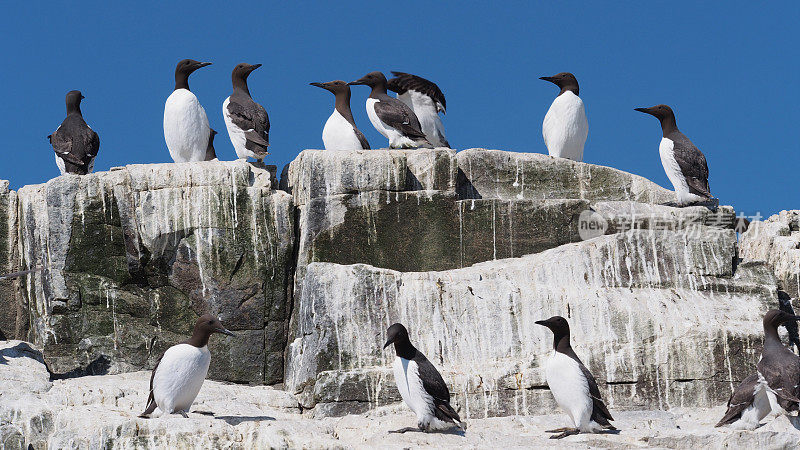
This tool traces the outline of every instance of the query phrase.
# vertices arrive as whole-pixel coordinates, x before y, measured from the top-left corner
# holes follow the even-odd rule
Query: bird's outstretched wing
[[[411,74],[395,71],[391,71],[395,78],[390,79],[387,83],[387,88],[399,94],[402,94],[409,90],[418,92],[431,98],[437,106],[437,110],[446,113],[446,102],[444,94],[436,84],[424,78]]]

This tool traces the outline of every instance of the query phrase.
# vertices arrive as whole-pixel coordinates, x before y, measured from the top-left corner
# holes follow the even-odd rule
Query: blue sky
[[[235,159],[221,114],[221,102],[231,93],[230,71],[238,61],[265,65],[249,77],[252,96],[266,107],[271,119],[269,162],[282,167],[305,148],[321,148],[321,129],[332,108],[333,95],[307,84],[312,81],[353,80],[372,70],[402,70],[437,81],[448,99],[448,112],[444,119],[450,144],[457,149],[483,147],[525,152],[545,152],[540,124],[558,88],[537,78],[569,70],[578,76],[590,126],[584,160],[633,172],[671,188],[657,156],[660,130],[657,120],[632,109],[666,102],[676,111],[679,128],[708,156],[712,193],[745,214],[772,214],[784,209],[800,208],[798,126],[800,122],[797,24],[800,2],[556,2],[495,2],[472,6],[473,2],[194,2],[134,2],[6,3],[0,20],[4,63],[0,73],[5,98],[0,113],[2,137],[0,179],[10,179],[12,187],[43,182],[59,174],[46,138],[64,118],[64,93],[77,88],[87,97],[82,106],[86,120],[102,137],[96,170],[132,163],[170,162],[162,130],[163,104],[173,87],[175,63],[186,57],[215,63],[193,74],[189,84],[207,110],[212,127],[220,132],[215,145],[221,159]],[[369,88],[354,86],[352,106],[357,123],[374,148],[385,146],[387,141],[370,126],[363,107]]]

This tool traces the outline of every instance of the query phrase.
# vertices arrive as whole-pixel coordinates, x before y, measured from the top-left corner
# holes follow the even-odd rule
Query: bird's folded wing
[[[740,383],[731,395],[727,404],[728,409],[723,417],[714,427],[718,427],[735,422],[741,417],[741,413],[749,406],[751,405],[754,398],[754,392],[758,379],[757,374],[752,374]]]
[[[230,101],[228,105],[228,110],[230,114],[231,120],[235,125],[244,130],[246,139],[260,146],[265,147],[269,146],[268,141],[269,120],[265,109],[260,105],[254,102],[248,105],[243,105],[234,101]]]
[[[407,105],[398,100],[390,99],[394,101],[386,101],[384,100],[374,103],[375,112],[380,120],[387,125],[397,130],[405,136],[412,138],[419,138],[424,139],[425,135],[421,130],[421,126],[418,119]]]

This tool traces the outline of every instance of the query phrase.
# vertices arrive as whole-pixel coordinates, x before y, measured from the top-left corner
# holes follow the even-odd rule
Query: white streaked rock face
[[[598,447],[615,449],[643,447],[674,448],[793,448],[800,445],[800,434],[787,416],[768,416],[763,427],[751,433],[712,427],[724,412],[724,408],[674,408],[667,411],[612,411],[619,434],[577,435],[558,441],[550,441],[545,430],[566,425],[568,418],[563,412],[552,410],[546,415],[501,417],[469,420],[466,434],[446,433],[419,433],[391,434],[387,431],[415,425],[416,417],[403,405],[381,407],[362,415],[316,419],[302,413],[296,401],[290,394],[269,387],[232,385],[209,381],[205,383],[187,420],[177,415],[152,419],[138,418],[146,399],[149,373],[144,371],[118,375],[94,376],[50,382],[39,353],[20,340],[0,344],[0,399],[0,446],[7,449],[30,448],[37,450],[52,448],[193,448],[234,450],[260,448],[538,448],[542,447],[577,448]]]
[[[766,261],[772,266],[780,288],[793,298],[800,298],[800,209],[791,211],[783,211],[763,221],[754,221],[746,232],[742,234],[740,245],[741,255],[745,260]]]
[[[317,408],[321,415],[343,413],[396,400],[397,394],[387,370],[394,354],[381,349],[388,325],[398,321],[408,326],[413,342],[444,373],[462,413],[469,418],[516,414],[545,413],[554,406],[540,368],[552,345],[551,333],[533,322],[558,314],[569,318],[574,348],[598,379],[612,408],[665,408],[681,406],[709,406],[725,402],[733,383],[752,369],[760,354],[762,312],[777,304],[773,278],[762,265],[739,265],[734,274],[735,232],[704,227],[698,236],[680,232],[639,230],[599,237],[516,259],[500,260],[443,272],[398,272],[365,265],[309,264],[297,306],[297,331],[287,350],[286,388],[296,391],[304,408]]]

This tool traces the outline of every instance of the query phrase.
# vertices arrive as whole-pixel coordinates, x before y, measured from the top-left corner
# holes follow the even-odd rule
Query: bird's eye
[[[215,321],[212,320],[208,321],[208,324],[213,324],[213,322]]]

